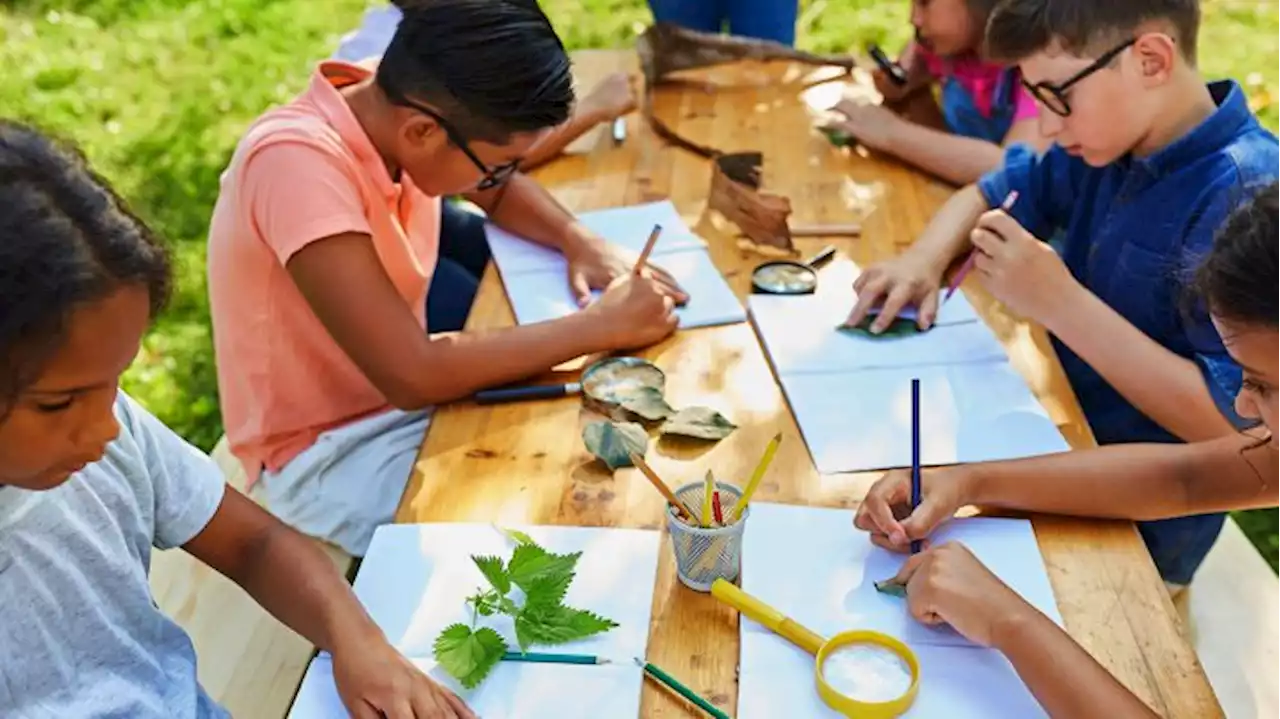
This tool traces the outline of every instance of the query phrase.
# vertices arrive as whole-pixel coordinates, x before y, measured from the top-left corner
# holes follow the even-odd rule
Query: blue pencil
[[[912,442],[911,495],[911,502],[913,513],[922,500],[921,476],[921,469],[920,404],[920,381],[917,377],[911,380],[911,420]],[[912,540],[911,545],[911,553],[916,554],[921,550],[922,544],[920,540]]]

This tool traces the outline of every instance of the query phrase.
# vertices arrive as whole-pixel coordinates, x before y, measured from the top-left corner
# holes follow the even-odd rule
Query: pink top
[[[990,117],[999,92],[1009,92],[1002,87],[1002,76],[1009,68],[998,64],[987,62],[973,54],[956,57],[942,57],[919,45],[916,45],[916,51],[930,74],[937,79],[951,78],[961,85],[973,100],[975,106],[982,115]],[[1019,82],[1013,96],[1014,109],[1012,121],[1038,117],[1038,108],[1035,99]],[[1010,75],[1012,81],[1016,81],[1018,76],[1016,69]]]
[[[369,71],[339,61],[320,64],[306,91],[288,105],[268,111],[247,131],[222,178],[220,195],[213,214],[208,245],[208,275],[221,404],[229,443],[254,483],[263,467],[276,471],[315,442],[320,433],[390,408],[386,398],[364,375],[317,319],[285,268],[292,255],[314,241],[344,233],[367,234],[388,276],[425,332],[425,299],[438,256],[440,199],[422,194],[405,175],[397,184],[338,89],[368,77]]]

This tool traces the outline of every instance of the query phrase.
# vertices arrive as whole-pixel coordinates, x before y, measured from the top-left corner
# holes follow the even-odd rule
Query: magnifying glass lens
[[[862,702],[888,702],[903,696],[909,690],[912,680],[911,670],[903,659],[889,648],[867,643],[851,643],[834,649],[827,655],[821,670],[824,679],[832,689],[849,698]]]

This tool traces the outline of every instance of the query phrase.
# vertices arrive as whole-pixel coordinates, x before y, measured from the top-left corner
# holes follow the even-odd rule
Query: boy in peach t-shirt
[[[536,183],[516,171],[523,153],[568,116],[572,100],[568,55],[537,5],[478,0],[437,0],[408,9],[375,75],[339,61],[321,64],[302,96],[262,116],[243,137],[226,172],[210,230],[208,269],[223,416],[232,450],[245,466],[253,494],[278,516],[302,530],[361,556],[376,525],[391,521],[434,405],[532,375],[583,354],[641,346],[660,340],[675,329],[674,303],[687,299],[667,274],[655,269],[632,278],[632,261],[581,226]],[[431,334],[429,305],[450,292],[433,281],[441,241],[441,197],[460,193],[475,203],[499,226],[565,253],[570,284],[585,310],[565,319],[489,332]],[[588,306],[591,288],[607,290]]]

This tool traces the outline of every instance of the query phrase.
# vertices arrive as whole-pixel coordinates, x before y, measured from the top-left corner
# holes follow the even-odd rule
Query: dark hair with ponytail
[[[162,308],[169,295],[171,278],[169,258],[165,248],[100,177],[90,170],[80,152],[57,143],[33,128],[0,119],[0,420],[5,416],[18,394],[37,378],[46,360],[64,342],[67,320],[76,308],[103,298],[122,286],[141,285],[149,291],[153,314]]]
[[[1280,230],[1278,219],[1278,200],[1280,185],[1274,182],[1259,191],[1231,214],[1218,232],[1212,249],[1196,271],[1192,286],[1196,294],[1204,300],[1212,314],[1223,319],[1242,324],[1277,328],[1280,305],[1274,292],[1278,292],[1278,237]]]

